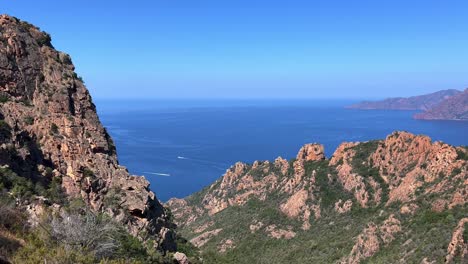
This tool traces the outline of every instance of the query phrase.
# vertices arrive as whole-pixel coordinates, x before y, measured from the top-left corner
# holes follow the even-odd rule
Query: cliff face
[[[453,96],[443,101],[424,112],[416,114],[415,117],[416,119],[435,120],[468,120],[468,89],[466,89],[461,93]]]
[[[332,260],[342,263],[358,263],[366,259],[384,263],[397,260],[401,262],[442,261],[467,257],[462,248],[468,240],[460,234],[467,213],[468,189],[467,155],[468,151],[465,147],[455,147],[439,142],[432,142],[430,138],[405,132],[395,132],[383,140],[364,142],[343,143],[328,161],[323,154],[323,146],[316,144],[305,145],[299,152],[295,160],[289,161],[279,158],[272,162],[266,161],[249,164],[237,163],[227,171],[224,176],[200,192],[183,199],[171,199],[168,204],[184,236],[191,238],[191,242],[206,252],[217,252],[218,259],[235,260],[240,263],[249,261],[242,255],[241,250],[251,250],[259,262],[280,263],[286,261],[319,263]],[[431,232],[433,228],[453,233],[453,243],[448,235]],[[443,245],[447,250],[421,251],[419,247],[438,248]],[[326,249],[321,247],[322,244],[329,245]],[[277,251],[282,252],[282,256],[276,255]]]
[[[68,197],[80,197],[95,211],[106,212],[126,225],[131,233],[146,239],[150,238],[155,240],[158,248],[164,250],[175,250],[173,225],[168,219],[166,211],[149,189],[149,182],[142,177],[130,175],[125,167],[119,165],[112,140],[100,122],[88,91],[80,78],[76,75],[70,56],[54,49],[50,42],[50,36],[37,28],[27,23],[6,15],[0,15],[0,118],[1,124],[0,165],[9,167],[19,175],[38,181],[49,181],[53,178],[59,178]]]
[[[452,96],[460,94],[461,92],[457,90],[451,89],[449,90],[444,90],[429,94],[419,96],[415,96],[406,98],[390,98],[380,101],[366,101],[347,107],[353,109],[380,109],[403,110],[427,110],[435,106],[440,103],[444,100]]]

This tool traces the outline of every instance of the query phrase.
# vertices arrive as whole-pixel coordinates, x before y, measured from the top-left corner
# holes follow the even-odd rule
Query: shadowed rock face
[[[112,140],[96,114],[96,109],[87,90],[80,77],[76,75],[70,56],[54,49],[50,42],[50,36],[37,28],[27,23],[6,15],[0,15],[0,117],[9,129],[8,133],[1,133],[0,165],[7,165],[20,175],[38,180],[51,180],[47,177],[60,177],[66,194],[70,197],[81,197],[93,210],[106,212],[128,226],[129,231],[135,235],[146,234],[142,239],[153,238],[161,250],[175,250],[173,226],[168,220],[165,209],[150,190],[148,181],[142,177],[129,175],[125,167],[119,165]]]

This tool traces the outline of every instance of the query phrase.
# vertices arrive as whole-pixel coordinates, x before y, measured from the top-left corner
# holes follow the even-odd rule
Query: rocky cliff
[[[416,114],[415,117],[416,119],[435,120],[468,120],[468,89],[465,89],[464,92],[455,95],[444,100],[438,104],[428,109],[424,112]]]
[[[356,104],[350,106],[347,108],[356,109],[380,109],[403,110],[427,110],[435,106],[440,103],[444,100],[448,98],[461,93],[460,91],[452,89],[448,90],[444,90],[424,95],[408,97],[409,98],[390,98],[380,101],[366,101]]]
[[[151,239],[159,250],[175,250],[175,240],[174,226],[168,219],[167,212],[150,190],[148,181],[142,177],[130,175],[126,169],[118,163],[115,146],[106,130],[102,125],[96,113],[96,108],[82,80],[75,72],[70,56],[54,49],[49,35],[28,23],[6,15],[0,15],[0,165],[13,171],[22,177],[47,183],[58,179],[68,198],[82,198],[92,210],[106,213],[124,224],[132,234],[144,240]]]
[[[366,142],[351,142],[340,145],[330,159],[325,158],[323,146],[318,144],[309,144],[302,147],[296,158],[290,161],[280,158],[273,161],[257,161],[252,164],[236,163],[217,181],[200,192],[183,199],[171,199],[168,204],[183,234],[205,253],[204,259],[209,263],[226,262],[247,263],[255,258],[259,263],[358,263],[364,261],[383,263],[431,263],[467,261],[466,243],[468,238],[466,220],[468,195],[467,148],[450,146],[441,142],[432,142],[430,138],[405,132],[395,132],[385,139]]]

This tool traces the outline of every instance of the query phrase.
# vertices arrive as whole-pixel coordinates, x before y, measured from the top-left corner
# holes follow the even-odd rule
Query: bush
[[[141,241],[129,234],[123,226],[114,222],[110,218],[103,214],[96,214],[86,209],[78,210],[63,211],[58,215],[53,216],[49,215],[49,219],[44,220],[40,226],[25,238],[26,242],[24,247],[17,252],[14,257],[14,263],[129,263],[164,263],[172,263],[162,257],[160,253],[154,250],[151,254],[147,252],[151,248],[150,242],[147,248]]]
[[[461,168],[457,168],[453,169],[451,173],[451,177],[453,177],[461,173],[462,172]]]
[[[51,133],[53,134],[57,134],[59,133],[59,129],[57,125],[54,123],[52,123],[51,126]]]
[[[109,208],[115,212],[117,210],[122,209],[121,202],[121,197],[123,196],[121,193],[121,189],[119,188],[111,188],[106,194],[104,197],[103,202],[104,205],[108,208]]]
[[[43,32],[42,36],[38,39],[37,40],[38,45],[42,47],[43,46],[49,46],[50,48],[51,44],[51,40],[52,41],[51,37],[48,33],[44,32]]]
[[[24,118],[24,122],[28,125],[32,125],[34,122],[34,118],[30,116],[28,116]]]
[[[5,103],[9,101],[9,97],[5,95],[0,95],[0,103]]]
[[[0,120],[0,140],[9,139],[11,136],[11,128],[4,120]]]
[[[468,147],[464,147],[465,149],[465,151],[464,151],[460,149],[456,149],[457,155],[457,159],[460,160],[466,160],[464,161],[468,160]]]
[[[108,257],[112,255],[118,246],[116,240],[113,236],[117,230],[117,227],[108,219],[107,219],[102,215],[97,215],[88,210],[83,214],[71,214],[63,211],[59,216],[55,216],[50,223],[50,234],[53,239],[63,246],[66,251],[76,252],[85,255],[90,254],[94,255],[98,258]]]
[[[197,248],[187,240],[184,238],[179,236],[178,235],[176,239],[177,247],[177,251],[183,253],[187,256],[194,257],[198,258],[199,254],[199,252]]]
[[[88,168],[84,168],[83,171],[83,175],[84,177],[94,179],[95,177],[95,175],[93,171]]]
[[[5,199],[1,199],[3,200],[0,200],[0,229],[7,229],[11,232],[15,232],[21,231],[24,227],[26,223],[26,216],[15,208],[14,203]]]
[[[18,198],[30,198],[34,193],[35,186],[32,182],[25,178],[19,176],[8,168],[0,168],[0,186],[5,189],[11,192],[13,197]]]
[[[72,252],[68,251],[62,246],[52,242],[51,240],[36,230],[36,232],[29,234],[26,238],[26,244],[21,249],[17,251],[12,260],[13,263],[35,264],[38,263],[95,263],[97,262],[92,254],[85,254],[77,252]]]
[[[62,186],[62,179],[58,177],[53,177],[48,187],[45,191],[44,196],[48,198],[51,202],[60,204],[65,202],[66,201],[66,197]]]
[[[0,190],[5,189],[10,192],[14,198],[24,199],[28,199],[35,195],[39,196],[43,196],[47,198],[52,202],[57,203],[62,203],[66,200],[61,183],[61,178],[53,177],[51,181],[47,186],[40,182],[35,183],[29,179],[24,177],[19,176],[8,168],[0,168]]]

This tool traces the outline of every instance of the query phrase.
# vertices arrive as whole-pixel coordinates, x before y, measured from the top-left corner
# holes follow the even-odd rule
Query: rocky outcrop
[[[377,253],[381,247],[386,245],[393,241],[395,237],[395,234],[401,231],[401,227],[400,222],[394,215],[389,215],[391,216],[387,219],[379,226],[373,223],[369,223],[368,225],[358,237],[357,236],[356,242],[349,256],[341,260],[340,263],[345,264],[351,264],[360,263],[362,260],[370,257]]]
[[[350,200],[346,200],[344,203],[340,198],[335,204],[335,208],[334,206],[335,211],[339,213],[339,214],[343,214],[349,212],[352,208],[353,202]]]
[[[240,206],[245,204],[249,200],[255,198],[264,201],[270,194],[278,192],[286,194],[291,197],[278,207],[288,216],[292,218],[301,218],[304,222],[303,228],[306,229],[310,228],[309,220],[312,213],[315,218],[320,218],[320,207],[313,203],[306,203],[306,201],[314,201],[315,197],[311,192],[314,187],[314,173],[306,175],[305,163],[310,162],[325,160],[324,149],[323,145],[315,144],[307,144],[298,151],[297,157],[292,166],[293,173],[292,177],[285,177],[288,173],[291,167],[287,161],[279,157],[272,163],[268,161],[256,161],[251,165],[239,162],[226,171],[223,177],[211,185],[203,192],[199,201],[193,201],[190,196],[188,199],[172,199],[168,201],[167,206],[170,207],[177,223],[182,226],[189,225],[203,214],[214,215],[231,206]],[[310,180],[304,180],[305,177]]]
[[[263,227],[265,225],[261,222],[259,221],[255,221],[251,224],[250,224],[249,228],[252,234],[253,233],[254,233]]]
[[[227,251],[235,248],[236,247],[234,241],[231,239],[224,239],[217,247],[219,252],[223,253]]]
[[[346,107],[353,109],[379,109],[402,110],[427,110],[435,106],[444,100],[450,97],[460,94],[462,92],[452,89],[447,90],[443,90],[429,94],[404,98],[390,98],[380,101],[366,101]]]
[[[173,257],[174,257],[174,260],[177,261],[178,264],[190,264],[190,262],[186,255],[185,254],[180,252],[176,252]]]
[[[443,192],[450,195],[449,201],[455,196],[458,190],[464,190],[466,186],[453,184],[453,178],[458,178],[463,181],[467,178],[466,164],[466,160],[459,159],[459,152],[467,151],[439,142],[432,142],[430,138],[426,136],[418,136],[405,132],[395,132],[387,137],[385,141],[379,144],[376,150],[371,157],[372,165],[379,170],[379,173],[389,187],[389,197],[388,204],[396,201],[407,202],[415,199],[415,192],[424,188],[424,192],[431,193]],[[437,185],[429,187],[423,187],[434,181],[440,181]],[[455,191],[446,192],[454,187]]]
[[[446,99],[428,109],[424,112],[416,114],[415,117],[416,119],[435,120],[468,120],[468,89],[465,89],[464,92],[457,94]]]
[[[302,147],[299,151],[297,155],[296,160],[305,161],[314,161],[323,160],[326,158],[324,152],[324,147],[323,145],[314,143],[315,144],[307,144]]]
[[[288,226],[287,229],[283,229],[278,227],[274,224],[272,225],[270,225],[265,228],[265,231],[267,234],[269,236],[276,239],[284,239],[288,240],[294,238],[296,235],[297,234],[293,231],[291,226]]]
[[[407,245],[401,245],[402,253],[399,257],[402,261],[418,259],[418,263],[424,259],[428,262],[434,260],[433,256],[413,256],[418,252],[413,246],[418,246],[410,237],[420,235],[420,230],[404,230],[422,224],[429,224],[447,211],[452,210],[447,219],[451,219],[454,210],[466,210],[468,195],[467,148],[450,146],[441,142],[433,142],[429,137],[405,132],[394,132],[384,139],[365,142],[345,142],[338,147],[330,159],[324,158],[322,145],[309,144],[300,149],[296,158],[290,161],[278,157],[274,162],[236,163],[225,175],[202,191],[184,199],[172,199],[168,203],[180,228],[189,237],[194,237],[201,249],[216,248],[224,250],[219,241],[231,240],[236,242],[236,248],[225,247],[226,251],[235,251],[244,246],[242,241],[247,237],[259,239],[264,233],[268,239],[289,240],[294,247],[302,248],[293,242],[308,237],[308,232],[314,232],[321,239],[336,231],[338,235],[327,242],[340,240],[342,235],[348,235],[349,251],[344,252],[336,259],[344,263],[358,263],[376,256],[383,257],[377,252],[395,246],[394,240],[406,236]],[[448,251],[458,251],[463,245],[456,238]],[[210,234],[220,228],[224,231],[216,234],[216,241]],[[349,237],[359,225],[361,232]],[[318,246],[311,242],[308,248]],[[238,222],[229,218],[244,220]]]
[[[468,260],[468,238],[463,235],[467,233],[468,225],[468,218],[462,218],[459,222],[454,232],[453,232],[451,241],[447,249],[446,263],[453,263],[455,258],[458,257],[463,263]]]
[[[356,170],[354,162],[357,148],[367,143],[353,143],[345,142],[338,147],[331,159],[330,164],[336,166],[337,175],[339,180],[346,191],[353,193],[355,198],[361,207],[368,207],[369,203],[373,202],[377,204],[380,203],[380,194],[382,191],[379,184],[372,178],[364,176],[368,175],[360,175]],[[363,161],[357,161],[359,166],[372,166],[368,163],[368,159]],[[370,190],[374,190],[373,195],[371,194]]]
[[[49,35],[28,23],[6,15],[0,15],[0,116],[3,126],[9,128],[8,133],[1,134],[0,165],[7,165],[19,175],[38,181],[49,182],[53,177],[61,180],[63,189],[69,198],[81,198],[95,211],[106,212],[126,225],[131,233],[144,239],[153,239],[160,250],[175,250],[173,225],[169,222],[166,211],[149,188],[149,182],[143,177],[130,175],[125,167],[119,165],[114,144],[99,119],[89,93],[80,77],[76,75],[70,56],[54,49]]]
[[[192,239],[189,241],[196,247],[200,247],[204,245],[213,237],[219,235],[217,234],[223,230],[221,229],[217,229],[213,230],[207,231]]]

